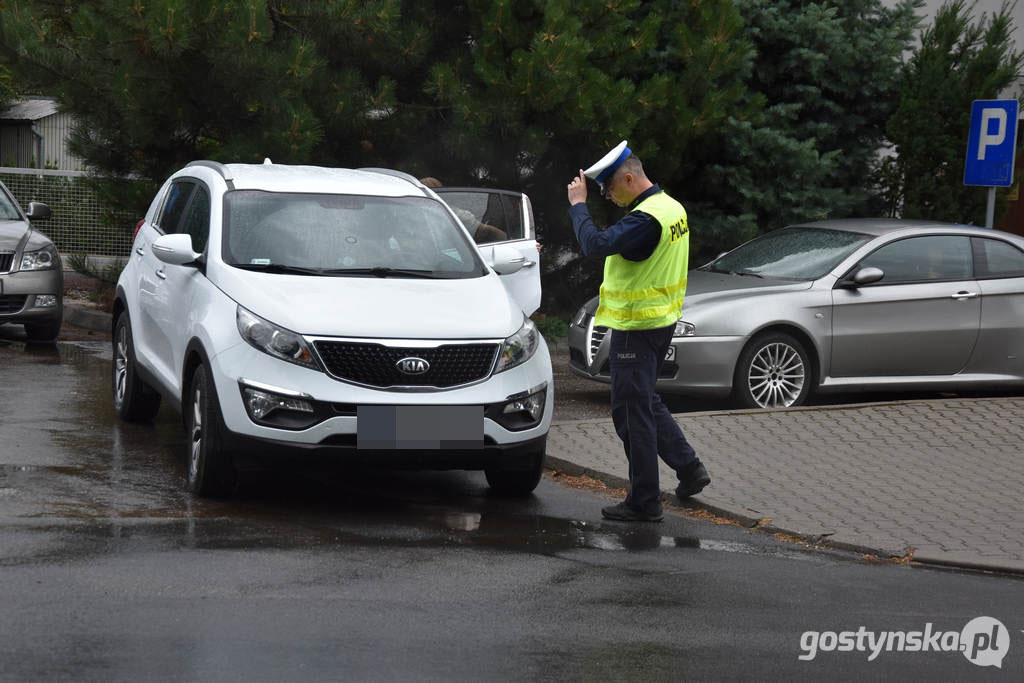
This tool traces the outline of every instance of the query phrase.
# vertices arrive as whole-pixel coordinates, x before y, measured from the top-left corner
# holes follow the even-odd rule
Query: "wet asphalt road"
[[[88,342],[29,348],[0,331],[0,374],[5,388],[0,423],[0,659],[1,680],[507,680],[854,679],[903,676],[940,679],[1011,678],[1024,674],[1024,589],[1017,579],[907,568],[788,544],[759,533],[672,514],[658,526],[603,523],[598,512],[608,496],[562,486],[548,477],[530,499],[512,500],[490,496],[479,473],[345,471],[264,476],[235,501],[207,501],[184,493],[184,436],[179,417],[164,407],[154,424],[128,425],[116,422],[109,400],[109,344]],[[860,652],[821,652],[811,661],[798,660],[804,631],[874,630],[958,630],[978,615],[999,618],[1014,635],[1002,670],[978,668],[959,653],[883,653],[873,662]]]

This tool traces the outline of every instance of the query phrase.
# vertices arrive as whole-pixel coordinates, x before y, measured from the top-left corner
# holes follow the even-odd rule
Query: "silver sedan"
[[[1024,385],[1024,238],[1002,232],[947,223],[877,219],[827,220],[784,228],[751,240],[706,265],[690,271],[682,315],[659,375],[658,390],[671,393],[726,397],[745,407],[775,408],[803,405],[812,393],[867,389],[936,390]],[[608,328],[593,325],[597,296],[578,310],[569,329],[570,367],[577,375],[609,383]]]
[[[56,338],[61,328],[63,307],[63,273],[61,259],[53,243],[33,226],[31,222],[49,218],[52,212],[44,203],[30,201],[27,212],[23,211],[4,185],[0,182],[0,325],[7,323],[23,324],[28,340],[36,342],[51,342]]]

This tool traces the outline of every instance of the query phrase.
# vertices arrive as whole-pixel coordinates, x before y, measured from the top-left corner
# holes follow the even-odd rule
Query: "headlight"
[[[575,315],[572,321],[572,325],[578,327],[583,327],[587,316],[586,306],[581,306]]]
[[[526,318],[522,327],[514,334],[506,339],[502,345],[500,357],[497,368],[495,372],[501,372],[517,366],[529,360],[534,354],[538,345],[538,335],[535,325],[530,319]]]
[[[57,263],[57,253],[54,245],[50,245],[38,250],[24,252],[19,270],[26,271],[35,271],[51,269],[55,268]]]
[[[696,329],[694,324],[681,320],[676,323],[673,336],[677,337],[696,336]]]
[[[237,310],[236,321],[239,332],[243,339],[260,351],[289,362],[316,370],[320,369],[304,339],[299,335],[267,321],[239,306]]]

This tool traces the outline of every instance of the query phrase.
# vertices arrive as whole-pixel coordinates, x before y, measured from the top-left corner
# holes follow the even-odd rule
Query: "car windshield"
[[[0,190],[0,220],[20,220],[21,217],[17,209],[5,191]]]
[[[487,272],[475,249],[440,202],[426,197],[388,197],[322,194],[283,193],[247,190],[226,193],[222,256],[226,263],[245,269],[294,274],[454,278],[477,277]]]
[[[774,278],[810,280],[819,278],[834,268],[848,255],[872,237],[866,234],[844,231],[803,227],[792,227],[771,232],[744,244],[704,267],[709,271]]]

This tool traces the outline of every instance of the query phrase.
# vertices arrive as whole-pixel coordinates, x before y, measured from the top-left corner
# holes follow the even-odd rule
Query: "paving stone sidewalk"
[[[827,406],[774,411],[738,411],[688,414],[675,417],[712,475],[712,485],[694,499],[704,506],[750,524],[763,519],[763,527],[827,541],[840,547],[895,557],[910,555],[918,562],[1024,573],[1024,398],[999,397],[898,402],[848,406]],[[564,422],[553,425],[548,442],[549,465],[591,474],[611,483],[622,483],[629,477],[620,442],[609,419]],[[662,488],[667,494],[675,490],[675,475],[662,464]]]

